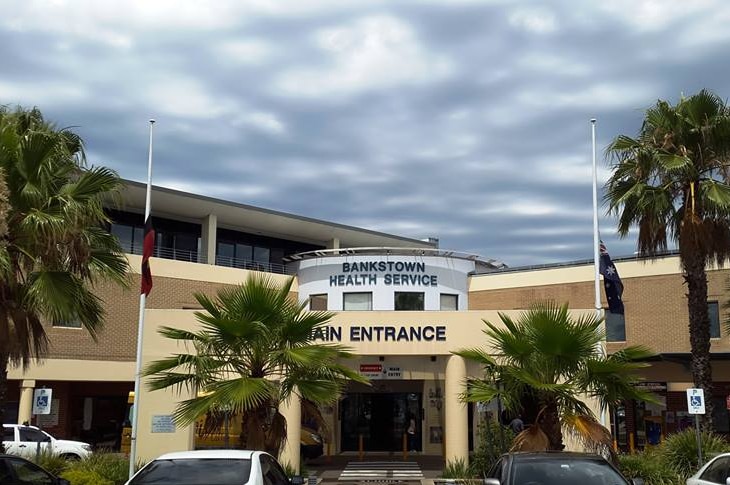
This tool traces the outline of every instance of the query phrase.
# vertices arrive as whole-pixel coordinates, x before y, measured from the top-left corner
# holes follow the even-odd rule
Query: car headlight
[[[322,444],[322,440],[321,436],[318,435],[313,433],[310,433],[310,438],[315,442],[318,444]]]
[[[92,450],[92,449],[91,445],[87,444],[83,444],[82,447],[85,451],[91,452]]]

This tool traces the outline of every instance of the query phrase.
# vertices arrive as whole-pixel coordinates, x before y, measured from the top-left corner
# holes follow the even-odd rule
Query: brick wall
[[[47,330],[51,346],[48,358],[124,361],[131,361],[135,359],[137,329],[139,314],[139,293],[140,279],[139,275],[131,275],[129,289],[122,289],[110,283],[102,283],[98,285],[96,293],[103,301],[107,315],[103,329],[98,334],[96,343],[87,332],[83,329],[48,327]],[[226,285],[165,277],[155,277],[153,289],[146,303],[147,308],[166,309],[199,308],[193,294],[197,292],[212,294]]]
[[[686,291],[681,274],[623,278],[626,328],[626,343],[609,343],[608,351],[615,351],[629,344],[640,344],[648,346],[658,352],[690,352]],[[559,303],[568,302],[571,308],[594,308],[594,285],[592,281],[565,284],[478,291],[469,293],[469,310],[496,310],[525,309],[533,302],[541,300],[553,300]],[[727,289],[730,270],[708,271],[708,301],[719,301],[721,306],[730,300],[730,293]],[[713,340],[712,351],[730,352],[730,345],[722,322],[727,316],[727,312],[721,308],[721,339]],[[604,308],[605,296],[601,287]]]

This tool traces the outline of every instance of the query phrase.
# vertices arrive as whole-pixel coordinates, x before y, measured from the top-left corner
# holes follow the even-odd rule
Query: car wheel
[[[69,461],[80,461],[81,459],[81,457],[79,455],[71,453],[67,453],[69,454],[62,454],[61,457],[66,460]]]

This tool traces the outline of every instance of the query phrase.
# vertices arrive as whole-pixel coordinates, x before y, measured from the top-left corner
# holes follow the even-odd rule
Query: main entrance
[[[393,452],[402,451],[404,436],[411,426],[416,433],[405,437],[409,450],[421,451],[422,435],[422,393],[387,392],[385,393],[348,393],[341,403],[341,451],[358,451],[361,437],[364,451],[380,451]]]

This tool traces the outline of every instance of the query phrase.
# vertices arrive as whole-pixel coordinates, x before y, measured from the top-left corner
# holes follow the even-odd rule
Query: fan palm
[[[8,367],[21,365],[25,368],[35,359],[41,359],[49,349],[44,322],[78,322],[95,336],[102,323],[104,314],[102,301],[92,293],[93,284],[100,278],[109,278],[120,283],[125,284],[128,265],[117,240],[103,228],[108,221],[102,202],[121,188],[121,181],[115,173],[105,168],[86,167],[82,141],[75,133],[66,129],[57,129],[45,120],[38,110],[10,110],[0,106],[0,166],[4,182],[0,187],[0,319],[0,423],[4,407]]]
[[[460,350],[454,353],[483,365],[486,377],[469,379],[463,397],[468,402],[488,402],[499,397],[507,410],[517,413],[535,404],[539,411],[530,426],[516,437],[514,445],[517,450],[561,450],[563,446],[563,428],[568,429],[588,445],[610,444],[610,433],[597,422],[593,413],[583,400],[596,399],[604,409],[625,399],[641,398],[652,400],[650,396],[633,386],[639,379],[635,371],[647,365],[636,361],[652,355],[645,347],[631,346],[606,357],[595,350],[602,339],[602,320],[592,314],[573,318],[569,312],[567,305],[559,306],[551,302],[539,302],[515,319],[500,312],[501,326],[485,321],[490,349],[473,348]]]
[[[606,185],[605,199],[611,212],[618,216],[618,233],[625,238],[633,228],[638,228],[638,249],[641,255],[653,256],[667,249],[669,239],[678,246],[687,290],[691,352],[691,369],[695,385],[704,389],[705,395],[712,396],[712,379],[710,361],[710,325],[708,313],[706,267],[713,261],[721,265],[730,254],[730,108],[713,93],[704,90],[673,105],[663,100],[647,110],[638,137],[619,136],[608,146],[607,153],[613,160],[613,173]],[[712,413],[709,409],[704,422],[707,427],[712,426]]]
[[[293,278],[279,286],[266,277],[253,275],[240,285],[220,290],[215,299],[199,293],[195,297],[204,310],[194,313],[201,327],[193,331],[164,327],[159,331],[165,337],[182,342],[190,352],[178,354],[150,363],[144,371],[150,390],[171,388],[177,392],[186,391],[194,396],[180,402],[175,411],[176,422],[185,425],[192,424],[198,417],[223,410],[241,419],[240,446],[251,449],[262,449],[277,454],[286,438],[286,423],[278,411],[278,405],[294,394],[318,404],[336,401],[348,380],[367,382],[359,374],[342,364],[341,360],[353,356],[341,345],[315,342],[315,336],[331,319],[332,313],[306,311],[306,303],[297,303],[290,296]]]

